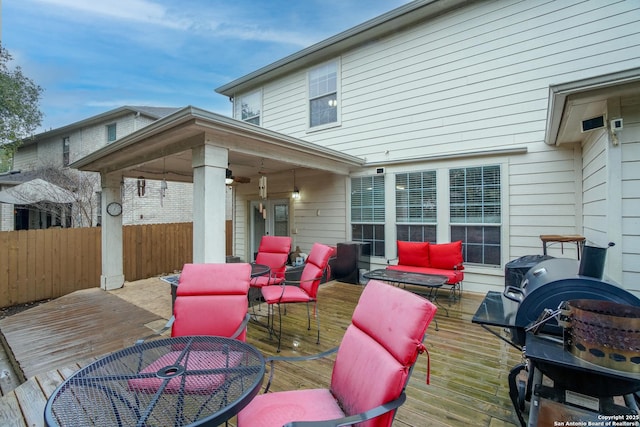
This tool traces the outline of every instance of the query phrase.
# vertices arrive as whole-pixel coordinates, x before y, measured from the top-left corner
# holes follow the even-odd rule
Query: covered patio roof
[[[336,174],[346,175],[364,165],[364,159],[333,150],[296,138],[194,107],[188,106],[102,148],[72,163],[69,167],[106,174],[116,173],[122,176],[135,178],[142,176],[148,179],[165,179],[170,181],[193,182],[192,149],[206,144],[228,149],[228,162],[235,175],[258,177],[259,173],[273,173],[299,167],[329,171]]]
[[[102,264],[101,287],[107,290],[119,288],[124,284],[122,253],[122,215],[107,215],[106,206],[122,202],[121,185],[122,178],[165,179],[169,181],[192,182],[194,195],[193,206],[193,263],[225,261],[225,205],[219,201],[225,199],[225,186],[226,168],[232,169],[234,175],[255,178],[262,174],[301,168],[322,170],[332,174],[345,175],[362,167],[365,160],[260,127],[190,106],[171,114],[72,163],[69,167],[100,173],[102,185]]]

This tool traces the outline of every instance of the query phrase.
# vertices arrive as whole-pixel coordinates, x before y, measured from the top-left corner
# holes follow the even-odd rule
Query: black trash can
[[[532,267],[543,261],[554,257],[547,255],[526,255],[508,262],[505,266],[505,289],[511,286],[520,288],[525,275],[529,270]]]

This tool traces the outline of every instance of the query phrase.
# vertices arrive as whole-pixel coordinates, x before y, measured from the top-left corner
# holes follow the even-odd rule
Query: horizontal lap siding
[[[550,86],[640,66],[640,3],[632,1],[616,2],[590,1],[477,1],[417,26],[367,43],[340,56],[340,126],[316,132],[307,131],[306,69],[264,86],[264,126],[375,162],[391,164],[396,160],[423,159],[424,168],[429,169],[429,159],[439,155],[459,154],[526,146],[527,154],[508,156],[507,200],[509,204],[507,258],[542,253],[539,234],[583,234],[583,221],[589,232],[601,233],[606,224],[599,212],[603,204],[601,183],[602,175],[593,164],[585,164],[586,178],[582,181],[581,147],[550,147],[544,144]],[[565,256],[575,256],[573,245],[565,245]],[[622,221],[636,223],[636,217],[626,216]],[[485,157],[487,165],[502,159]],[[628,206],[635,206],[636,200],[627,200]],[[555,245],[552,254],[561,255]]]
[[[584,235],[588,237],[591,242],[603,242],[607,240],[607,202],[608,198],[607,175],[607,154],[606,147],[608,143],[608,138],[606,132],[602,131],[594,131],[592,137],[585,142],[583,149],[583,169],[582,174],[583,196],[583,217]]]
[[[622,105],[622,114],[624,118],[624,128],[620,135],[622,154],[622,227],[623,232],[622,241],[622,251],[623,263],[622,282],[626,288],[633,289],[639,291],[636,295],[640,297],[640,138],[640,100],[635,99],[631,105]]]

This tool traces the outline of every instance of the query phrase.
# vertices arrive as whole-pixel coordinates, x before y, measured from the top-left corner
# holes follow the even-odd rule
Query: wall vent
[[[590,131],[596,129],[603,128],[605,125],[604,116],[599,116],[590,119],[584,120],[582,122],[582,126],[581,131],[584,132]]]

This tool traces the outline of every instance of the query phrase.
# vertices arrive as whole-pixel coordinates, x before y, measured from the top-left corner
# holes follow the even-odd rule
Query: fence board
[[[62,296],[78,290],[100,286],[101,264],[101,227],[35,230],[0,232],[0,308]],[[123,267],[125,280],[133,281],[168,273],[181,269],[184,264],[193,260],[192,238],[193,228],[192,223],[173,223],[169,224],[136,225],[123,227]]]

